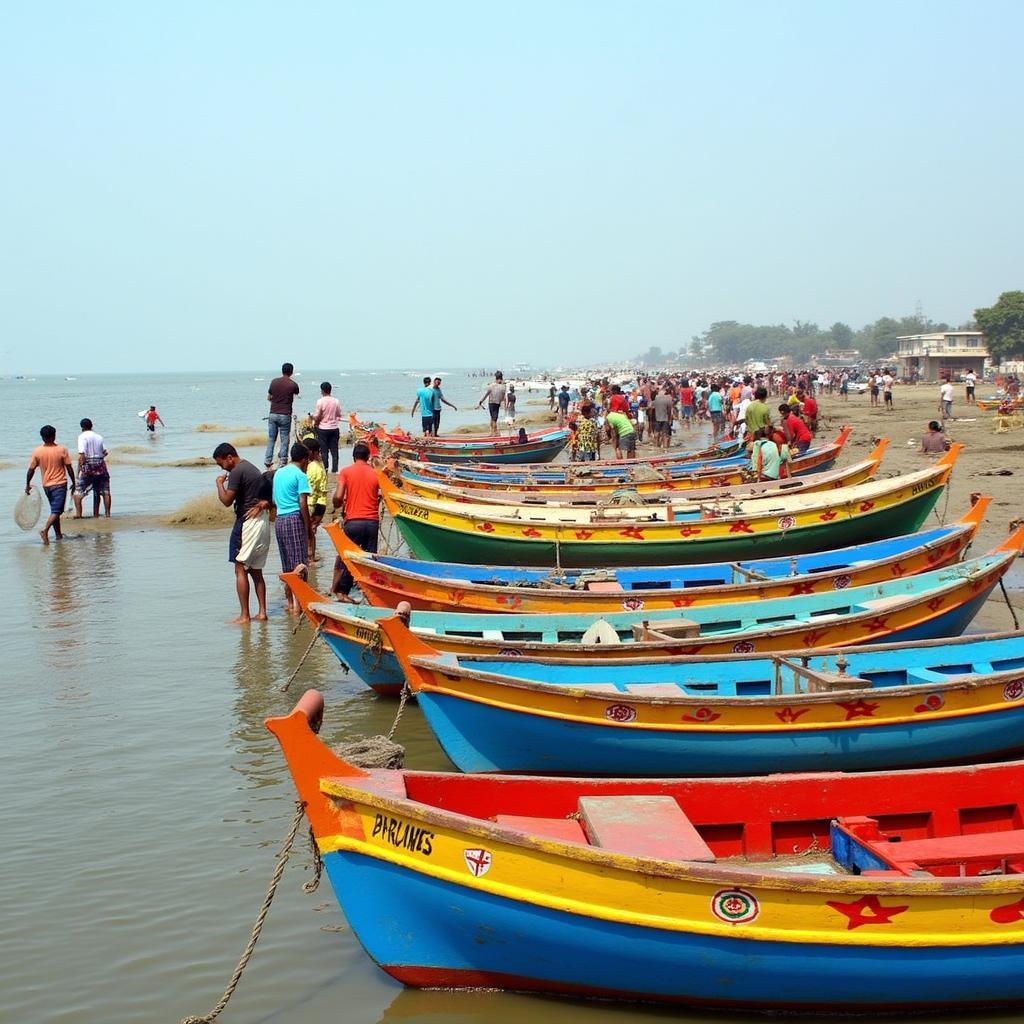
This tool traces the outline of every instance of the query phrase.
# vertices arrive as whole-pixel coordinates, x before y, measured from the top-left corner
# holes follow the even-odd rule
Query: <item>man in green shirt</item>
[[[606,436],[614,442],[616,459],[634,459],[636,454],[636,437],[634,425],[626,415],[620,412],[611,412],[606,415],[605,422]]]
[[[751,437],[759,430],[771,424],[771,412],[766,403],[767,391],[764,387],[757,387],[754,398],[748,405],[745,412],[746,436]]]

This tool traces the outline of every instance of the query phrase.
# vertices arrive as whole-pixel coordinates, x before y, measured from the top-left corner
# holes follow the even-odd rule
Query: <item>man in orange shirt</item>
[[[68,490],[67,481],[69,477],[72,493],[75,488],[75,478],[69,452],[65,446],[56,444],[56,429],[50,425],[45,425],[39,430],[43,443],[33,451],[27,473],[25,493],[31,495],[32,481],[37,467],[41,470],[43,488],[50,505],[50,514],[40,535],[44,544],[49,545],[49,532],[52,526],[56,540],[62,538],[61,517],[65,509]]]
[[[370,452],[368,445],[361,441],[355,444],[352,451],[353,463],[338,474],[336,489],[331,501],[335,509],[342,508],[343,530],[362,550],[372,553],[377,553],[379,522],[379,486],[376,472],[368,463]],[[346,600],[354,584],[354,579],[342,559],[337,557],[331,589],[332,594]]]

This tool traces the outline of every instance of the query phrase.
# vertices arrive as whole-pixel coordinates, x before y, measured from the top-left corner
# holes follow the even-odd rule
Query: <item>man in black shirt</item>
[[[269,468],[273,463],[275,442],[280,434],[279,457],[279,464],[283,466],[289,461],[289,447],[294,397],[299,394],[299,386],[292,379],[294,368],[291,363],[283,363],[281,376],[273,379],[269,385],[267,398],[270,403],[270,412],[268,418],[268,442],[265,454],[265,465]]]
[[[218,497],[224,506],[234,505],[235,521],[229,540],[229,559],[235,566],[236,591],[240,606],[240,615],[231,623],[244,625],[251,621],[249,602],[251,577],[258,601],[257,621],[266,621],[266,588],[263,572],[270,546],[269,499],[264,475],[252,464],[240,458],[235,448],[230,444],[222,443],[213,451],[213,458],[225,473],[216,478]]]

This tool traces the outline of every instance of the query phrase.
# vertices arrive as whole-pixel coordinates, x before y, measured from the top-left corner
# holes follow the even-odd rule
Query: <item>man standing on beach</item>
[[[666,448],[670,447],[672,422],[675,414],[675,403],[673,397],[665,388],[655,391],[652,401],[655,423],[654,441],[657,448]]]
[[[309,546],[311,535],[311,513],[309,499],[311,488],[305,471],[307,466],[309,453],[304,444],[298,443],[292,445],[290,452],[291,462],[276,471],[273,478],[272,499],[277,509],[275,528],[281,563],[282,573],[298,572],[304,579],[309,557]],[[286,586],[286,606],[289,613],[297,613],[301,611],[300,605],[290,590]]]
[[[968,370],[964,378],[966,397],[967,404],[975,404],[975,389],[977,377],[973,370]]]
[[[952,418],[952,408],[954,388],[949,378],[945,378],[940,388],[939,407],[943,422]]]
[[[340,432],[341,406],[338,401],[332,394],[332,384],[325,380],[321,385],[321,395],[316,404],[314,412],[314,427],[316,431],[316,438],[320,447],[322,464],[325,471],[330,467],[331,471],[337,473],[339,457],[338,451]],[[300,436],[299,440],[306,440]]]
[[[62,539],[61,518],[65,508],[68,490],[66,478],[70,479],[71,490],[75,490],[75,477],[69,453],[65,446],[56,444],[56,429],[50,425],[44,425],[39,431],[43,443],[33,451],[27,473],[25,493],[31,494],[33,477],[37,467],[41,470],[43,488],[50,506],[50,514],[43,529],[39,531],[43,544],[49,545],[49,532],[52,527],[56,539]]]
[[[409,416],[414,417],[418,407],[420,411],[421,427],[423,436],[428,437],[433,435],[433,409],[434,393],[430,376],[424,376],[422,387],[417,390],[415,399]]]
[[[571,397],[567,383],[563,384],[557,396],[558,410],[558,428],[565,428]]]
[[[496,371],[494,381],[487,386],[478,404],[478,408],[482,408],[484,401],[487,400],[490,419],[491,434],[498,434],[498,422],[501,410],[506,400],[506,387],[503,380],[503,375],[501,371]]]
[[[299,386],[292,379],[294,368],[292,363],[283,363],[281,376],[273,379],[269,385],[267,398],[270,403],[270,410],[268,418],[268,442],[265,454],[265,467],[270,468],[273,464],[275,443],[280,435],[279,462],[281,466],[288,464],[289,444],[294,399],[299,393]]]
[[[446,405],[456,411],[458,407],[448,401],[444,397],[441,385],[442,381],[440,377],[434,377],[433,382],[433,436],[438,436],[442,409],[442,405]]]
[[[79,470],[78,483],[73,495],[75,510],[74,518],[83,518],[83,498],[91,491],[93,495],[93,518],[98,517],[101,495],[103,499],[105,516],[109,517],[111,513],[111,500],[109,474],[105,459],[109,454],[105,447],[103,438],[93,430],[93,425],[91,419],[83,418],[80,422],[82,432],[79,436],[77,445]]]
[[[335,492],[332,498],[333,508],[342,508],[343,528],[346,535],[365,552],[377,553],[379,526],[379,502],[380,496],[377,472],[368,465],[370,451],[368,445],[361,441],[355,444],[352,451],[353,463],[338,475]],[[336,560],[331,592],[347,600],[355,581],[340,556]]]
[[[263,572],[270,546],[269,499],[263,496],[264,477],[254,465],[238,456],[237,450],[229,443],[222,443],[213,451],[213,458],[225,473],[217,477],[216,482],[218,498],[225,507],[234,504],[235,520],[229,539],[229,561],[234,565],[236,589],[241,611],[232,624],[248,624],[251,620],[249,605],[251,577],[258,604],[257,621],[266,621],[266,588]]]

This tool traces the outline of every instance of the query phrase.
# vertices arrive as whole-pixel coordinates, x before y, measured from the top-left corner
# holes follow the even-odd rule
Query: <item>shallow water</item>
[[[272,586],[271,622],[242,630],[224,624],[235,609],[226,531],[132,527],[70,538],[47,549],[15,528],[8,512],[0,529],[0,551],[7,587],[0,633],[3,643],[5,713],[0,721],[0,796],[5,813],[0,868],[4,907],[0,944],[1,1020],[43,1022],[173,1021],[213,1006],[244,945],[293,811],[294,792],[263,718],[286,710],[309,685],[324,689],[329,707],[323,735],[330,741],[388,730],[396,707],[345,676],[325,647],[316,647],[287,695],[278,690],[308,645],[309,632],[284,616],[280,587]],[[356,1022],[438,1021],[497,1024],[521,1020],[627,1024],[638,1020],[705,1019],[704,1014],[497,994],[422,993],[403,990],[370,963],[345,925],[327,884],[311,897],[299,891],[307,874],[305,846],[290,862],[255,957],[222,1020],[303,1024],[341,1019]],[[90,414],[110,445],[149,443],[166,459],[207,453],[221,437],[192,430],[201,421],[254,427],[263,413],[265,384],[243,375],[0,383],[0,432],[13,446],[1,456],[19,467],[0,472],[4,500],[12,508],[38,424],[49,418],[73,447],[78,417]],[[113,468],[115,515],[171,511],[187,498],[211,488],[217,469]],[[343,404],[365,409],[412,401],[417,378],[384,373],[341,379]],[[442,768],[448,765],[411,706],[397,732],[412,767]],[[170,427],[150,443],[134,413],[154,401]],[[478,394],[483,381],[450,377],[449,397],[461,405]]]

